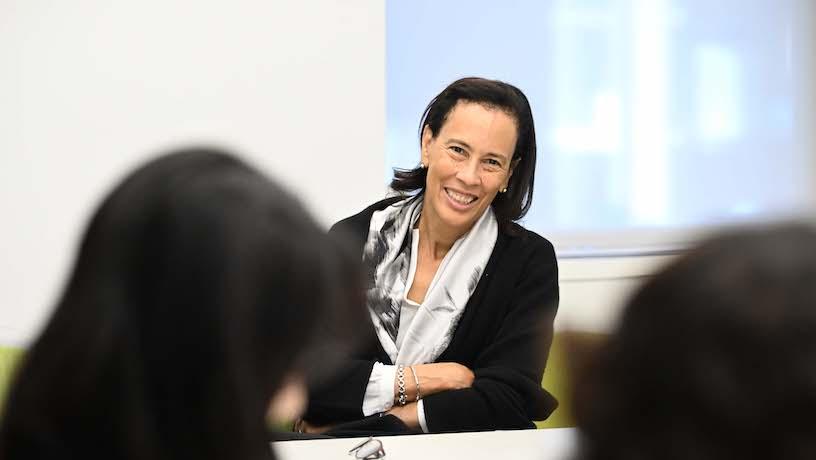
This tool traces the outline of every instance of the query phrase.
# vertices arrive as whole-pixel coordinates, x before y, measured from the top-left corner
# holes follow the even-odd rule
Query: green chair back
[[[571,331],[555,333],[550,350],[547,365],[542,382],[542,387],[552,394],[560,402],[558,407],[546,420],[535,423],[538,428],[558,428],[575,426],[572,410],[571,394],[572,380],[572,375],[575,368],[576,361],[582,358],[582,354],[588,353],[605,339],[607,335],[598,333]]]
[[[21,350],[17,348],[0,346],[0,413],[2,413],[2,409],[6,398],[6,394],[14,372],[21,356],[22,352]]]

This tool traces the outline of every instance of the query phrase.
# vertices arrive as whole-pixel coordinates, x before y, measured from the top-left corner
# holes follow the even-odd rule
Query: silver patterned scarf
[[[368,270],[366,293],[366,302],[380,342],[394,364],[416,364],[433,362],[447,347],[468,301],[480,279],[494,247],[498,233],[498,224],[490,206],[469,231],[456,241],[440,264],[423,301],[403,339],[401,347],[397,350],[396,339],[399,331],[400,309],[406,295],[412,248],[412,233],[422,209],[423,195],[418,195],[401,200],[372,215],[362,259]]]

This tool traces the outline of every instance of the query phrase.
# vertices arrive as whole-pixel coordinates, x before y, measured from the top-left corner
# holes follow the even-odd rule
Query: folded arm
[[[473,366],[474,379],[471,386],[422,396],[425,415],[430,432],[526,428],[533,427],[531,421],[545,419],[557,404],[553,397],[541,388],[540,384],[553,332],[552,327],[558,301],[557,269],[551,245],[540,245],[528,260],[512,293],[507,312],[496,335],[478,356]]]

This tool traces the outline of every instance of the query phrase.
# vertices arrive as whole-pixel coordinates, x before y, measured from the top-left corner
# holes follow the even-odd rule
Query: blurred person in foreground
[[[574,393],[575,415],[584,441],[579,456],[582,460],[663,459],[705,460],[770,459],[816,459],[816,265],[816,229],[802,224],[787,225],[731,231],[711,238],[674,262],[646,283],[626,306],[619,327],[604,346],[595,352],[578,376]]]
[[[296,199],[263,175],[229,153],[205,148],[175,152],[150,161],[125,178],[98,207],[82,238],[75,264],[57,306],[41,334],[27,351],[9,393],[0,427],[0,459],[80,459],[101,457],[123,459],[269,459],[269,421],[298,416],[305,402],[301,351],[310,343],[319,318],[330,310],[348,312],[340,302],[352,299],[344,293],[356,281],[354,266],[325,235]]]
[[[390,187],[399,195],[376,202],[359,213],[334,225],[331,232],[351,237],[367,271],[365,298],[371,320],[358,323],[356,333],[363,343],[358,353],[338,365],[340,371],[333,384],[314,389],[306,415],[296,426],[300,431],[345,436],[381,433],[403,433],[534,428],[533,420],[544,420],[558,404],[541,386],[558,303],[557,261],[550,241],[516,223],[531,207],[536,159],[536,139],[531,106],[522,91],[508,83],[480,78],[464,78],[452,83],[429,103],[420,121],[419,166],[409,170],[396,170]]]

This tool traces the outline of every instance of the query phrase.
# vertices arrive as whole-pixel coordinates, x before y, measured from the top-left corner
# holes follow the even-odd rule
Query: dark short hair
[[[778,227],[727,232],[703,243],[647,282],[626,306],[618,329],[590,361],[587,372],[578,378],[574,399],[577,423],[585,441],[582,459],[619,459],[648,458],[675,459],[816,458],[816,311],[816,230],[806,225],[791,224]]]
[[[355,263],[342,257],[298,201],[275,183],[228,152],[205,148],[175,152],[152,160],[128,176],[102,203],[86,228],[68,284],[43,332],[27,351],[9,393],[0,430],[0,458],[51,458],[95,456],[129,459],[162,458],[231,459],[269,458],[265,417],[269,401],[313,335],[316,319],[324,315],[330,300],[334,309],[343,309],[343,288],[335,281],[343,269],[346,288],[354,289]]]
[[[498,194],[493,201],[492,206],[498,222],[502,228],[509,228],[508,224],[522,218],[530,208],[533,195],[536,155],[536,141],[533,117],[529,102],[521,90],[510,84],[500,81],[474,77],[458,79],[449,85],[428,104],[421,118],[419,126],[419,137],[421,142],[424,129],[428,127],[434,136],[438,135],[448,116],[459,101],[473,102],[504,111],[515,119],[517,127],[517,140],[511,163],[515,168],[507,188],[507,192]],[[394,169],[394,177],[390,185],[393,190],[400,192],[424,192],[426,184],[427,170],[420,167],[412,169]]]

